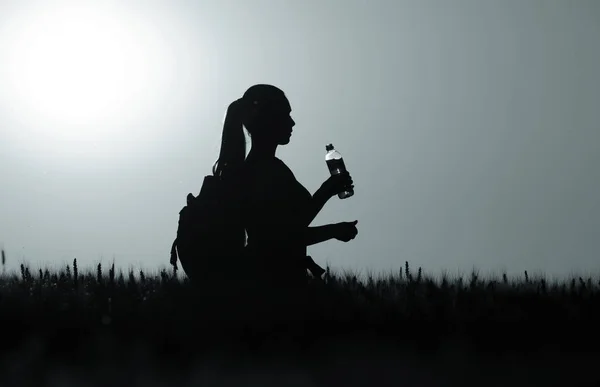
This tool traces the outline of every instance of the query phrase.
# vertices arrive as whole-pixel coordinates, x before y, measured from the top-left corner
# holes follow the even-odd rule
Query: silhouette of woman
[[[229,106],[224,124],[220,156],[212,170],[215,176],[242,171],[244,176],[243,215],[247,235],[246,258],[252,261],[253,273],[262,290],[261,297],[282,298],[282,302],[289,304],[290,297],[303,289],[307,281],[307,268],[313,260],[306,255],[307,246],[333,239],[347,242],[357,236],[356,221],[339,223],[316,227],[309,226],[326,202],[332,197],[354,185],[349,173],[330,176],[313,195],[297,181],[294,175],[284,162],[275,156],[277,146],[289,144],[295,122],[291,116],[291,106],[283,91],[273,85],[259,84],[249,88],[242,97]],[[252,140],[251,149],[246,159],[244,126]]]

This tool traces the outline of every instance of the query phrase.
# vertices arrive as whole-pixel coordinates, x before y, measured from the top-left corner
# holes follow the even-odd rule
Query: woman
[[[261,298],[279,299],[288,305],[289,298],[306,284],[307,246],[333,239],[337,239],[346,242],[357,236],[357,221],[339,223],[316,227],[308,227],[329,198],[354,185],[348,173],[329,177],[312,196],[300,183],[286,164],[275,156],[277,146],[289,144],[295,122],[290,116],[291,107],[283,91],[272,85],[259,84],[249,88],[242,97],[229,106],[223,130],[221,152],[213,170],[214,175],[224,175],[242,171],[244,176],[243,209],[247,235],[247,259],[251,259],[261,290]],[[252,140],[251,149],[246,159],[244,126]]]

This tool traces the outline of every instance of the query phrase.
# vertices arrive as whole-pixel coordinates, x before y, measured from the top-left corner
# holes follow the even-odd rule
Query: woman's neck
[[[251,149],[246,159],[250,161],[257,160],[255,161],[262,160],[266,160],[275,158],[276,151],[277,147],[277,144],[257,144],[252,145]]]

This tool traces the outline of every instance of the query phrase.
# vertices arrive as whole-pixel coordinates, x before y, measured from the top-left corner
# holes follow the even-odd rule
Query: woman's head
[[[227,166],[235,168],[243,163],[246,154],[245,139],[243,128],[245,126],[254,144],[273,146],[288,144],[295,121],[290,117],[291,109],[290,104],[282,90],[274,86],[265,84],[257,84],[249,88],[239,100],[230,105],[224,123],[221,147],[219,158],[213,167],[213,174],[220,175]]]
[[[291,110],[290,104],[283,91],[273,85],[259,84],[251,87],[245,92],[242,98],[244,110],[242,121],[254,143],[255,142],[268,142],[283,145],[289,143],[290,136],[295,122],[290,116]]]

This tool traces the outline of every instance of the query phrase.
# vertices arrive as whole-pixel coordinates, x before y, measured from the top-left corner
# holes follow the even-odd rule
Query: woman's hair
[[[219,157],[213,166],[213,175],[218,176],[223,176],[236,170],[243,165],[246,155],[246,140],[243,128],[247,128],[250,138],[270,114],[270,108],[274,105],[278,105],[285,96],[282,90],[274,86],[266,84],[257,84],[249,88],[244,94],[240,101],[242,105],[240,109],[234,109],[235,114],[228,110],[225,118],[223,128],[221,145]]]

